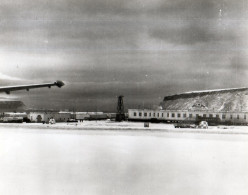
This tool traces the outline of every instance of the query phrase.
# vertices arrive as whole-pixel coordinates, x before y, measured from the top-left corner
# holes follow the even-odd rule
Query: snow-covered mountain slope
[[[232,89],[223,89],[204,91],[188,92],[174,95],[170,96],[166,96],[161,104],[162,108],[168,110],[203,110],[226,111],[248,111],[248,88],[236,88]]]

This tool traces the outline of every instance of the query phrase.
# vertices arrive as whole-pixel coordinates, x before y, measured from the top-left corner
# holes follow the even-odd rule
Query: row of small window
[[[144,117],[148,117],[149,114],[149,117],[153,117],[151,116],[156,117],[156,113],[153,113],[153,116],[152,113],[146,113],[145,111],[144,116]],[[164,117],[164,113],[157,113],[157,117]],[[181,114],[179,113],[178,112],[177,117],[181,117]],[[139,112],[139,116],[142,117],[142,112]],[[135,112],[132,114],[135,116],[137,116],[137,113]],[[174,117],[175,117],[175,113],[172,113],[171,116]],[[183,117],[186,117],[186,114],[183,114]],[[167,113],[167,117],[169,117],[169,113]],[[191,115],[192,117],[192,114]]]
[[[145,112],[144,115],[144,117],[147,117],[148,115],[148,113]],[[139,116],[142,117],[142,112],[139,112]],[[149,118],[150,117],[152,117],[152,113],[149,113]],[[153,113],[153,117],[156,117],[156,113]],[[159,116],[160,113],[158,113],[157,112],[157,117],[160,117],[160,114]],[[137,114],[135,111],[133,115],[136,116],[137,116]],[[163,117],[164,115],[165,114],[161,113],[162,114],[161,116]]]
[[[153,116],[152,113],[146,113],[145,111],[144,116],[145,117],[147,117],[149,114],[149,117],[156,117],[156,113],[153,113]],[[164,113],[157,113],[157,117],[164,117]],[[171,113],[171,117],[173,117],[173,119],[176,115],[175,113]],[[177,117],[180,118],[181,116],[181,114],[179,113],[177,113]],[[185,118],[187,117],[186,113],[185,112],[182,116]],[[142,112],[139,112],[139,116],[142,117]],[[132,114],[135,116],[137,116],[137,113],[135,112]],[[194,116],[191,114],[189,114],[189,117],[191,118]],[[167,113],[167,117],[170,117],[170,113]]]
[[[156,117],[156,113],[153,113],[153,116],[152,113],[150,113],[144,112],[144,117],[147,117],[149,113],[149,117],[153,117],[151,116]],[[137,113],[135,112],[134,111],[133,116],[137,116]],[[142,116],[142,112],[139,112],[139,116]],[[161,113],[161,117],[164,117],[164,113]],[[159,117],[159,113],[157,113],[157,117]]]
[[[187,115],[186,113],[183,113],[182,116],[181,113],[177,113],[177,118],[181,118],[181,116],[186,119]],[[147,117],[149,114],[149,117],[152,117],[152,113],[146,113],[145,111],[144,116],[145,117]],[[157,112],[157,117],[163,117],[164,117],[164,113],[158,113]],[[174,118],[175,118],[176,114],[175,113],[171,113],[171,117]],[[226,115],[224,114],[222,114],[222,119],[226,119]],[[193,118],[193,114],[189,114],[188,118],[189,116],[189,118]],[[139,112],[139,117],[142,117],[142,112]],[[213,114],[209,114],[209,117],[212,118],[213,118]],[[206,117],[208,116],[205,114],[203,114],[203,118]],[[153,113],[153,117],[156,117],[156,113]],[[233,115],[230,115],[230,119],[233,119]],[[134,112],[134,116],[137,116],[137,114],[138,113]],[[167,117],[169,118],[170,117],[169,113],[167,113]],[[199,116],[199,114],[196,114],[196,118],[200,117]],[[237,115],[237,119],[240,119],[240,117],[241,116]],[[216,118],[219,118],[219,116],[217,113]],[[246,119],[246,115],[244,115],[244,119]],[[161,116],[159,115],[161,114]]]

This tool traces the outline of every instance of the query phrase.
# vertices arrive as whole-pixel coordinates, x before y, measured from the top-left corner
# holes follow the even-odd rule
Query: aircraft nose
[[[63,82],[59,80],[58,79],[55,83],[55,85],[59,87],[60,88],[65,85],[64,82]]]

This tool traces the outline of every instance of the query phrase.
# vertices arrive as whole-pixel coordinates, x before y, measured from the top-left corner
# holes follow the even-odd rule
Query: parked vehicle
[[[54,118],[52,118],[49,120],[49,124],[56,124],[56,122]]]
[[[79,121],[75,119],[69,119],[68,118],[67,123],[77,123]]]
[[[1,118],[0,122],[7,123],[22,123],[23,121],[23,117],[4,117],[2,118]]]
[[[221,123],[221,121],[219,117],[204,117],[198,116],[196,120],[196,123],[200,124],[201,121],[206,121],[207,122],[209,126],[215,126]]]
[[[202,129],[208,129],[208,122],[206,121],[202,121],[200,122],[198,127]]]
[[[178,123],[173,126],[176,128],[196,128],[196,125],[195,124],[185,123]]]

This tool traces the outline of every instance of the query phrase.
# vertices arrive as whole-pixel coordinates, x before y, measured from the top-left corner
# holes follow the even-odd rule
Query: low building
[[[128,112],[129,116],[129,120],[138,121],[149,121],[178,122],[182,121],[187,122],[197,122],[205,120],[212,124],[234,124],[239,125],[248,124],[248,88],[237,88],[233,89],[226,89],[206,91],[189,92],[181,94],[170,96],[166,96],[161,104],[162,110],[135,109],[129,109]]]
[[[27,115],[27,113],[25,112],[3,112],[5,113],[1,113],[0,118],[0,122],[9,123],[17,123],[28,122]]]
[[[31,122],[44,122],[48,123],[51,118],[55,119],[56,122],[66,122],[70,119],[72,118],[72,114],[69,112],[64,112],[48,111],[30,111],[27,115]]]
[[[218,124],[248,124],[248,112],[225,112],[203,111],[199,111],[177,110],[158,110],[136,109],[129,109],[128,112],[128,116],[130,121],[148,121],[173,123],[182,121],[193,122],[203,121],[204,120],[209,122],[213,124],[213,123]]]
[[[78,120],[99,120],[104,118],[105,120],[107,117],[108,116],[104,113],[102,112],[75,112],[75,119]]]
[[[107,115],[108,119],[115,120],[116,118],[116,113],[107,113]]]
[[[108,119],[108,117],[106,113],[100,112],[93,112],[89,113],[89,116],[84,119],[86,120],[104,120]]]
[[[75,115],[75,119],[78,120],[84,120],[90,116],[88,112],[76,112]]]
[[[23,118],[27,117],[27,113],[25,112],[5,112],[4,111],[3,116],[8,117],[23,117]]]

